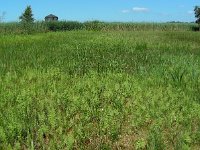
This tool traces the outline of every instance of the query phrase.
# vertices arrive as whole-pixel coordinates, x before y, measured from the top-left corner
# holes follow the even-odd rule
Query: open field
[[[36,22],[33,24],[28,28],[28,32],[35,33],[39,33],[43,32],[44,33],[50,31],[64,31],[79,30],[100,31],[195,31],[199,30],[199,26],[197,24],[193,23],[142,23],[125,22],[127,23],[121,22],[111,22],[91,21],[84,22],[70,21],[60,21],[58,22]],[[0,33],[5,35],[6,34],[22,34],[27,33],[27,30],[21,23],[17,22],[13,22],[9,23],[0,23]]]
[[[164,150],[174,149],[178,150],[195,149],[199,149],[200,145],[200,32],[180,31],[175,32],[165,31],[117,31],[102,32],[86,31],[69,31],[67,32],[45,33],[30,35],[0,35],[0,149],[133,149]]]

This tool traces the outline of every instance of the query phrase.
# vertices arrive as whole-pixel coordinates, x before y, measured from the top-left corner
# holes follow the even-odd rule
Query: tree
[[[21,22],[26,24],[30,24],[34,22],[34,20],[32,12],[31,6],[27,6],[27,7],[24,12],[19,18]]]
[[[200,24],[200,6],[195,6],[194,13],[195,11],[195,17],[197,18],[196,23]]]
[[[24,12],[19,18],[21,23],[22,31],[26,33],[27,34],[31,34],[34,30],[33,26],[34,20],[32,11],[31,6],[27,6],[27,7]]]

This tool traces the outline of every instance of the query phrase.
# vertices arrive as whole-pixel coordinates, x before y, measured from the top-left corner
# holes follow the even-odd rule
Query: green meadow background
[[[107,26],[100,22],[88,22],[83,24],[79,23],[73,26],[61,25],[51,25],[34,24],[34,34],[25,34],[18,23],[0,24],[0,149],[108,149],[167,150],[171,149],[178,150],[198,150],[200,146],[200,32],[192,32],[193,24],[122,24],[112,23]],[[49,32],[50,30],[60,32]]]

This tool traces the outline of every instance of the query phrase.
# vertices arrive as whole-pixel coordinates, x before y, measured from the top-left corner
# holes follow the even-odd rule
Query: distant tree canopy
[[[27,6],[27,7],[24,12],[19,18],[22,26],[21,26],[23,31],[25,32],[23,33],[30,34],[33,32],[33,29],[34,31],[33,26],[34,20],[32,11],[31,6]]]
[[[27,7],[24,12],[19,18],[22,23],[33,23],[34,21],[33,15],[32,12],[31,6],[27,6]]]
[[[200,24],[200,6],[195,6],[194,13],[195,11],[195,17],[197,18],[196,23]]]

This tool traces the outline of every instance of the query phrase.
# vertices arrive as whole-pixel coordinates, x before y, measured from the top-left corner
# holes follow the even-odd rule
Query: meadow
[[[184,31],[158,31],[154,30],[144,31],[97,31],[79,30],[77,31],[36,33],[31,35],[17,34],[0,34],[0,149],[96,149],[125,149],[148,150],[198,150],[200,146],[200,32]]]
[[[199,31],[199,27],[197,24],[193,23],[180,23],[176,22],[162,23],[151,23],[145,22],[141,23],[133,22],[103,22],[96,20],[92,21],[83,22],[73,21],[68,21],[48,22],[38,21],[33,24],[27,28],[28,27],[24,27],[24,25],[19,22],[1,23],[0,21],[0,31],[1,35],[10,34],[22,34],[45,33],[51,31],[72,31],[76,30],[97,31]]]

